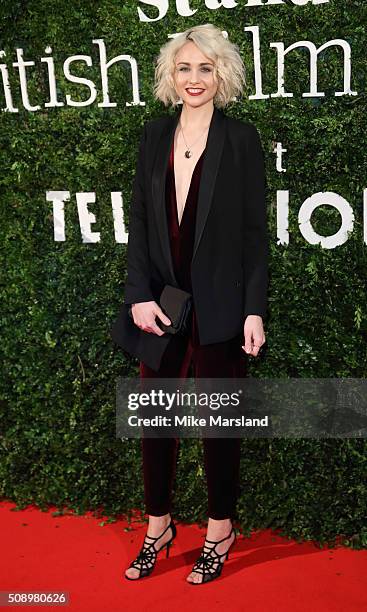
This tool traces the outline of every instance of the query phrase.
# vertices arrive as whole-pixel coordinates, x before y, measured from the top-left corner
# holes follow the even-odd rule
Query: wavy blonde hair
[[[193,41],[205,56],[211,59],[214,63],[214,80],[219,84],[213,102],[218,107],[224,107],[230,102],[234,96],[241,95],[246,82],[245,77],[245,67],[239,52],[238,46],[224,37],[220,29],[212,24],[208,23],[190,28],[168,41],[160,50],[156,59],[155,76],[153,91],[155,98],[163,102],[165,106],[171,104],[175,107],[181,99],[177,94],[174,85],[173,75],[175,68],[175,59],[176,55],[183,45],[189,40]]]

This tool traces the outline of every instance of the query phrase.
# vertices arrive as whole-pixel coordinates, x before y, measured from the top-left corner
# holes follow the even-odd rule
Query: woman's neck
[[[209,126],[214,110],[214,105],[212,101],[200,107],[191,107],[185,104],[183,106],[180,117],[180,122],[182,126],[185,131],[185,133],[194,132],[197,130],[203,129],[203,126]]]

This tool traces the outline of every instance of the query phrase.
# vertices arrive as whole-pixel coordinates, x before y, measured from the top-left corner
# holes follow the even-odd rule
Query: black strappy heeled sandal
[[[166,558],[169,558],[169,550],[172,543],[177,534],[176,527],[172,519],[170,523],[162,533],[156,538],[146,535],[144,541],[143,545],[136,559],[130,564],[129,568],[134,568],[139,570],[139,575],[135,578],[130,577],[125,574],[125,578],[129,580],[136,580],[150,575],[154,568],[157,559],[157,555],[159,551],[166,547]],[[155,542],[160,539],[170,527],[172,531],[172,536],[170,540],[163,545],[160,549],[156,550],[154,546]],[[151,543],[147,541],[151,539]]]
[[[224,561],[228,559],[229,551],[236,541],[236,532],[233,526],[228,536],[218,541],[212,541],[205,539],[205,541],[201,554],[195,563],[192,569],[192,572],[196,572],[203,575],[201,582],[186,581],[190,584],[194,584],[195,585],[209,582],[220,576],[223,567]],[[227,551],[221,554],[216,553],[215,549],[218,544],[230,538],[233,532],[234,534],[234,539]],[[206,543],[211,544],[215,546],[208,546]]]

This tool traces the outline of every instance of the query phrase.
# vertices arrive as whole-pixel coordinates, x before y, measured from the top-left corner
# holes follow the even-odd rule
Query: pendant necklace
[[[207,127],[206,129],[193,144],[191,147],[188,147],[186,140],[184,136],[183,127],[182,129],[181,121],[180,123],[180,128],[182,132],[182,133],[186,148],[186,150],[184,154],[186,158],[190,158],[192,155],[191,148],[203,135],[208,129]]]

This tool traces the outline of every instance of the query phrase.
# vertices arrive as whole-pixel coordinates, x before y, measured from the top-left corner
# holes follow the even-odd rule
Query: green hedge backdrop
[[[139,138],[144,121],[172,112],[152,97],[154,58],[169,35],[197,24],[211,22],[227,32],[240,49],[246,65],[248,87],[243,98],[229,105],[226,113],[257,125],[264,148],[268,186],[268,212],[271,256],[266,358],[250,360],[249,375],[260,377],[366,377],[366,246],[363,241],[363,190],[366,186],[367,134],[365,31],[367,13],[363,1],[332,0],[326,4],[295,6],[290,0],[280,5],[251,7],[240,1],[234,9],[209,10],[201,0],[192,0],[193,16],[180,16],[171,0],[167,14],[157,21],[139,21],[138,5],[150,19],[158,18],[158,9],[138,2],[117,0],[81,1],[44,0],[39,3],[3,0],[0,7],[2,64],[7,66],[14,105],[20,111],[0,113],[1,299],[1,441],[0,494],[22,506],[34,502],[44,509],[49,503],[83,512],[88,509],[103,510],[112,520],[119,513],[143,507],[140,441],[115,439],[115,385],[117,376],[138,376],[138,365],[112,343],[108,332],[122,302],[126,267],[126,245],[115,241],[110,193],[121,190],[127,220]],[[239,513],[243,530],[272,526],[293,537],[331,543],[337,535],[354,548],[367,546],[366,439],[243,440]],[[349,41],[352,55],[352,87],[357,96],[334,96],[342,87],[342,51],[331,47],[320,54],[318,84],[325,97],[305,98],[302,93],[309,90],[309,52],[299,48],[286,57],[285,85],[294,97],[248,100],[254,89],[252,36],[244,27],[259,25],[264,93],[277,91],[276,53],[269,43],[282,40],[286,46],[301,40],[312,40],[317,47],[335,37]],[[319,191],[334,191],[348,200],[355,214],[354,230],[344,244],[331,250],[309,244],[299,232],[297,214],[304,199]],[[206,495],[201,444],[198,440],[182,440],[177,475],[175,517],[195,522],[206,518]],[[109,71],[109,94],[116,107],[99,108],[102,99],[98,47],[92,39],[104,39],[108,59],[123,54],[134,56],[138,65],[140,97],[146,106],[126,106],[132,102],[131,72],[128,62],[117,62]],[[92,56],[93,66],[76,61],[70,71],[96,82],[97,98],[90,106],[77,108],[65,105],[67,94],[80,101],[88,98],[89,89],[66,80],[61,69],[66,58],[80,53]],[[96,192],[96,202],[88,206],[97,218],[92,230],[100,232],[100,242],[82,243],[75,196],[76,192]],[[65,205],[65,242],[55,242],[52,203],[45,199],[48,190],[70,190],[71,198]],[[276,225],[276,192],[290,190],[289,245],[278,244]],[[341,225],[337,210],[324,205],[313,214],[313,226],[324,235],[333,234]],[[29,101],[41,109],[29,112],[22,102],[15,49],[23,49],[24,59],[36,62],[27,71]],[[46,65],[39,60],[47,55],[54,60],[58,100],[65,104],[57,108],[44,107],[50,96]],[[273,145],[280,141],[287,150],[284,159],[285,174],[276,170]],[[0,105],[5,108],[4,88],[0,87]]]

